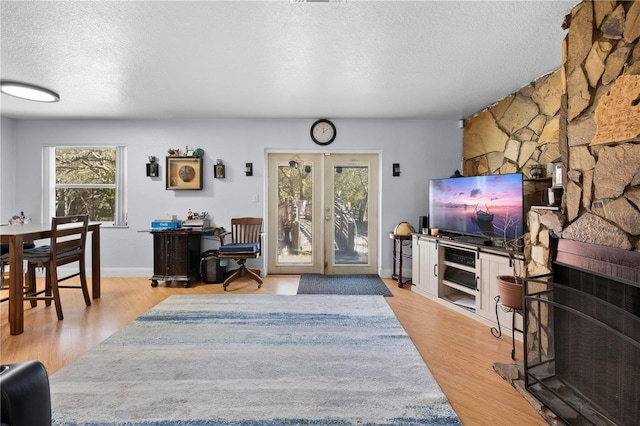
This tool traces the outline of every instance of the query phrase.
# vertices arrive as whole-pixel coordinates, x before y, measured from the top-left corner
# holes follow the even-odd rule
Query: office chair
[[[219,259],[234,259],[238,264],[239,268],[229,272],[223,284],[224,291],[226,291],[229,284],[233,281],[243,276],[248,276],[258,282],[258,288],[260,288],[263,281],[259,274],[261,272],[257,269],[250,269],[246,267],[246,260],[258,258],[261,253],[261,243],[263,218],[254,218],[247,217],[243,218],[233,218],[231,221],[231,230],[220,235]],[[225,242],[225,238],[230,236],[231,240],[229,243]]]

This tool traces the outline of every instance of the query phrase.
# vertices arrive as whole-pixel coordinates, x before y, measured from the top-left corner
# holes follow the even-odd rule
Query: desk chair
[[[58,319],[62,321],[63,317],[60,299],[59,288],[78,288],[82,289],[86,306],[91,306],[91,301],[88,290],[86,278],[85,247],[88,224],[88,215],[76,215],[74,216],[56,217],[52,218],[50,245],[37,247],[32,249],[24,250],[24,259],[28,261],[27,278],[27,285],[31,291],[24,296],[24,300],[36,301],[43,300],[48,307],[53,299],[55,305]],[[45,289],[36,292],[35,267],[46,267]],[[78,261],[79,271],[62,278],[58,276],[58,267]],[[80,276],[80,285],[59,285],[59,283],[76,276]]]
[[[229,272],[223,284],[224,291],[226,291],[229,284],[233,281],[243,276],[248,276],[258,282],[258,288],[260,288],[263,281],[259,274],[260,270],[247,268],[245,264],[247,259],[254,259],[259,257],[261,253],[261,241],[263,218],[235,218],[231,220],[231,230],[220,235],[220,245],[218,258],[223,259],[230,259],[235,260],[238,264],[238,269]],[[226,242],[225,238],[231,236],[230,242]]]

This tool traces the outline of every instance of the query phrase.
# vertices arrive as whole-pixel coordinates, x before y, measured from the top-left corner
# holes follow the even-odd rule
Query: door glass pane
[[[309,265],[313,262],[312,244],[313,240],[312,231],[313,219],[312,215],[313,169],[310,165],[305,165],[302,160],[292,160],[288,164],[278,165],[278,244],[277,265]]]
[[[338,265],[361,264],[367,264],[369,251],[368,244],[368,216],[369,166],[335,165],[333,178],[334,188],[334,264]]]

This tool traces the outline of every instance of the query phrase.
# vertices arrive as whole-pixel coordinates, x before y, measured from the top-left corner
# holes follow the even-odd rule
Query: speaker
[[[423,233],[428,233],[429,223],[429,217],[427,216],[419,216],[419,221],[418,232]]]

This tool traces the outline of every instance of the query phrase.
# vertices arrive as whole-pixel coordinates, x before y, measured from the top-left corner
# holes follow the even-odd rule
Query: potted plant
[[[503,305],[518,310],[522,310],[523,306],[523,289],[524,265],[520,260],[518,254],[523,252],[524,246],[524,236],[513,239],[507,239],[507,230],[512,222],[512,220],[508,214],[504,217],[504,226],[503,230],[504,242],[504,247],[509,257],[513,273],[509,275],[498,275],[496,279],[500,298],[499,302]]]

